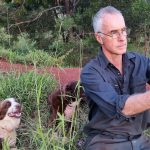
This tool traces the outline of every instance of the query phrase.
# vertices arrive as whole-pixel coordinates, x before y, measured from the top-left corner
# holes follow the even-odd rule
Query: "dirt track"
[[[36,70],[40,73],[45,72],[45,71],[54,75],[55,79],[62,85],[64,85],[68,83],[69,81],[73,81],[81,79],[80,78],[80,74],[81,68],[64,68],[62,69],[54,67],[47,67],[45,68]],[[34,67],[30,65],[28,66],[21,64],[13,64],[9,63],[5,60],[0,59],[0,72],[4,73],[9,72],[26,72],[34,69]],[[150,90],[150,85],[147,84],[147,90]]]
[[[55,79],[61,84],[64,85],[70,81],[79,80],[80,78],[80,73],[81,69],[79,68],[65,68],[61,69],[63,68],[50,67],[46,67],[46,68],[36,70],[40,73],[45,72],[45,71],[54,75]],[[18,72],[20,73],[29,71],[34,69],[34,67],[30,65],[28,66],[21,64],[13,64],[9,63],[5,60],[2,60],[1,58],[0,63],[0,72],[4,73],[11,72]]]

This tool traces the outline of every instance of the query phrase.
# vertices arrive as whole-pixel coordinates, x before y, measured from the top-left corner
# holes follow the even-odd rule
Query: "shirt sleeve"
[[[147,58],[147,73],[146,71],[147,82],[149,85],[147,85],[147,90],[150,90],[150,62],[150,58]],[[150,128],[150,110],[148,110],[147,124],[147,127]]]
[[[109,117],[111,117],[115,115],[126,117],[127,117],[122,114],[122,112],[121,112],[129,95],[118,95],[118,94],[110,83],[106,82],[103,77],[103,75],[102,75],[93,68],[87,68],[81,72],[81,82],[84,88],[86,96],[87,96],[89,100],[93,101],[98,107],[101,111],[102,111]]]
[[[146,75],[148,82],[149,85],[150,83],[150,58],[147,58],[147,68]]]

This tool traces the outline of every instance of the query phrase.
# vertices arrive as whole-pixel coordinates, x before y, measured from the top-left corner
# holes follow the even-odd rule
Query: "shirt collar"
[[[102,66],[105,70],[107,67],[110,63],[106,57],[102,50],[102,48],[100,48],[100,51],[97,58],[99,63],[101,66],[101,68]],[[127,52],[124,54],[123,53],[123,57],[126,61],[124,62],[128,62],[128,60],[132,60],[130,59],[135,58],[135,55],[133,53]]]
[[[100,48],[100,51],[97,58],[100,65],[100,66],[104,68],[104,69],[107,68],[108,64],[110,63],[104,54],[102,50],[102,48]]]

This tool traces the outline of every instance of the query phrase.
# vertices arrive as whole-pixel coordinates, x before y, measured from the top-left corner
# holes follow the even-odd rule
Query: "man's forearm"
[[[131,116],[129,115],[134,115],[142,112],[146,110],[150,109],[150,91],[147,91],[147,92],[139,94],[137,94],[133,95],[128,98],[122,111],[123,113],[123,114],[127,115]]]

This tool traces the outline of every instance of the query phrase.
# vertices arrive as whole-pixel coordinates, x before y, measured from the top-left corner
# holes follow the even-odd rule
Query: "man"
[[[95,34],[96,40],[100,43],[101,47],[100,52],[97,57],[89,62],[83,69],[81,73],[81,82],[84,88],[89,104],[90,109],[89,116],[89,123],[85,126],[84,130],[87,135],[87,140],[85,146],[85,150],[150,150],[150,142],[149,138],[142,134],[147,127],[149,118],[148,111],[150,108],[150,91],[146,91],[146,84],[150,79],[150,59],[145,57],[142,55],[132,52],[126,52],[127,46],[127,30],[124,19],[120,11],[111,6],[107,6],[107,7],[100,9],[96,14],[93,19],[93,26]]]

